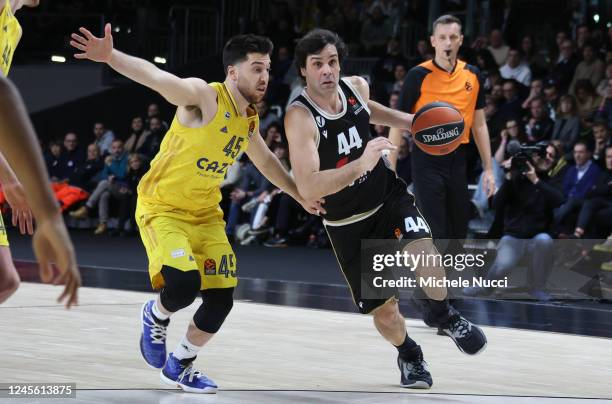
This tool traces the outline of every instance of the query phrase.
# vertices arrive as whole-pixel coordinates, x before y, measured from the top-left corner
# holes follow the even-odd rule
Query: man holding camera
[[[513,157],[504,182],[495,197],[494,204],[498,217],[503,221],[501,238],[498,244],[496,258],[487,275],[487,279],[503,279],[525,254],[531,254],[531,271],[529,275],[530,295],[539,300],[549,300],[549,295],[543,290],[552,264],[552,238],[548,232],[553,219],[552,210],[562,204],[564,200],[563,192],[551,184],[547,173],[556,163],[558,153],[552,145],[539,143],[535,146],[521,146]],[[464,296],[479,296],[488,295],[493,292],[493,288],[474,287],[464,289]]]

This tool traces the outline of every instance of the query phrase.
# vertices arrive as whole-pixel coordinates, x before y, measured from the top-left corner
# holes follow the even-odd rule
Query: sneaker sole
[[[151,364],[147,361],[144,353],[143,348],[144,330],[141,334],[139,346],[141,354],[147,365],[149,367],[153,369],[162,369],[165,365],[165,359],[163,364],[161,366],[157,367]],[[140,316],[141,328],[142,326],[142,321],[144,309],[148,302],[145,302],[142,307],[141,309]],[[164,355],[164,358],[166,358],[166,355]]]
[[[181,388],[184,392],[203,394],[216,394],[218,388],[214,387],[207,387],[203,389],[197,389],[192,387],[186,386],[182,384],[170,379],[163,374],[163,371],[160,371],[160,380],[164,383],[172,386]]]
[[[418,389],[430,389],[431,387],[431,385],[424,381],[417,381],[411,384],[402,384],[401,382],[400,386],[403,388]]]
[[[470,356],[474,356],[479,354],[483,352],[486,349],[488,342],[483,332],[483,336],[485,340],[485,341],[483,345],[479,350],[474,353],[469,353],[463,350],[463,349],[458,343],[451,335],[447,333],[442,329],[438,329],[437,335],[446,336],[450,338],[455,344],[460,351],[465,354]]]

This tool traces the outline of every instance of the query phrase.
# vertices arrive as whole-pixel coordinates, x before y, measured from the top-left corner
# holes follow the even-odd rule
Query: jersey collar
[[[223,90],[225,91],[228,96],[230,100],[236,116],[241,117],[242,117],[239,111],[237,103],[233,95],[226,86],[226,85],[223,81],[222,86]],[[250,118],[257,114],[257,112],[256,108],[253,104],[249,104],[247,108],[246,109],[247,114],[246,118]]]
[[[439,65],[437,63],[435,60],[435,58],[432,59],[432,64],[437,68],[443,72],[451,75],[454,74],[456,70],[459,63],[459,59],[456,59],[455,66],[454,64],[453,68],[450,72],[443,68]]]

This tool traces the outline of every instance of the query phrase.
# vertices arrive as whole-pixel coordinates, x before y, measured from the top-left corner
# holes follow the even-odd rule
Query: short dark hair
[[[337,48],[339,62],[342,63],[343,59],[348,55],[348,50],[346,45],[342,39],[335,33],[331,31],[323,29],[314,29],[309,32],[298,41],[296,45],[294,58],[296,67],[299,75],[304,81],[300,69],[305,67],[308,55],[319,54],[326,45],[333,45]]]
[[[609,129],[608,124],[609,123],[605,120],[600,118],[595,120],[592,127],[603,127],[607,130]]]
[[[269,38],[252,34],[244,34],[242,35],[236,35],[228,40],[224,47],[222,56],[224,72],[227,74],[229,66],[239,63],[246,60],[249,53],[257,53],[270,55],[273,50],[273,44]]]
[[[579,140],[574,144],[574,148],[578,145],[583,145],[588,152],[591,153],[593,152],[591,145],[585,140],[581,140],[583,139]]]
[[[459,25],[461,31],[462,25],[460,19],[455,16],[447,14],[439,17],[433,22],[432,27],[432,36],[435,31],[437,25],[446,25],[455,23]]]

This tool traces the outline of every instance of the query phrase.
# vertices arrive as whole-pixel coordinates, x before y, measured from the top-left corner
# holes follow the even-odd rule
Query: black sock
[[[414,348],[418,346],[416,342],[409,337],[407,333],[404,342],[400,345],[396,347],[398,351],[401,358],[405,360],[410,360],[415,358],[418,354]]]
[[[441,301],[430,299],[428,301],[431,315],[436,322],[441,325],[447,323],[450,317],[454,314],[454,310],[450,306],[448,299],[445,299]]]
[[[151,315],[156,323],[160,325],[167,326],[169,325],[170,319],[171,318],[169,318],[165,320],[160,320],[159,317],[158,319],[152,311],[151,314]]]

